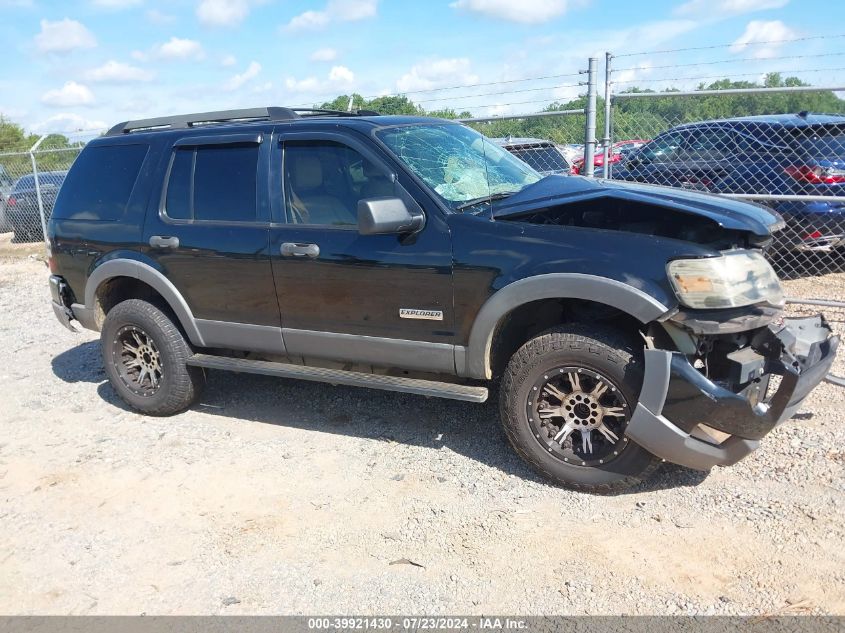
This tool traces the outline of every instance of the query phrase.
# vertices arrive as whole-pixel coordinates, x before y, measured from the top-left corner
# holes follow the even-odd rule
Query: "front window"
[[[526,164],[470,128],[457,124],[448,123],[444,124],[425,124],[386,128],[376,134],[392,153],[454,210],[458,211],[518,192],[525,187],[540,180],[540,175]]]

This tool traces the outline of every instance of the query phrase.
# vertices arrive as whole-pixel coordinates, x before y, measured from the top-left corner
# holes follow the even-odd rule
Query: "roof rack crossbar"
[[[160,117],[128,121],[117,124],[108,131],[107,136],[111,136],[130,133],[134,131],[149,131],[169,129],[185,129],[205,124],[255,120],[278,121],[296,119],[300,117],[293,109],[282,107],[261,107],[257,108],[238,109]]]

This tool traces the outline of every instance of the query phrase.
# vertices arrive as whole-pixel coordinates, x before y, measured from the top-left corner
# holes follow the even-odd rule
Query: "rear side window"
[[[169,218],[199,221],[256,221],[256,207],[257,169],[259,146],[252,145],[219,145],[175,150],[172,160],[165,199],[165,212]]]
[[[541,172],[558,171],[568,171],[568,165],[560,154],[555,148],[547,146],[539,146],[532,148],[515,148],[510,150],[513,154],[525,162],[534,169]]]
[[[88,148],[81,153],[74,163],[61,188],[54,210],[53,217],[64,219],[84,219],[108,221],[116,221],[123,217],[142,164],[148,150],[148,145],[134,144],[130,145],[97,146]]]

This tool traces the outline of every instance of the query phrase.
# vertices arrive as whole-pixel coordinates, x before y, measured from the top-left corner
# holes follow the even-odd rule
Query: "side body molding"
[[[104,262],[94,270],[89,277],[85,289],[85,302],[84,307],[76,305],[72,307],[74,313],[84,327],[97,330],[96,317],[96,291],[102,283],[114,277],[128,277],[138,279],[155,289],[169,305],[176,315],[192,343],[198,346],[206,346],[193,314],[183,297],[172,283],[161,273],[151,266],[141,261],[126,259],[118,259]]]
[[[459,368],[459,375],[480,379],[492,379],[491,350],[494,334],[499,321],[516,307],[532,301],[554,298],[587,300],[615,307],[644,323],[653,321],[669,312],[670,308],[645,292],[630,285],[604,277],[579,273],[549,273],[526,278],[512,283],[499,290],[486,301],[480,310],[471,329],[463,371]]]

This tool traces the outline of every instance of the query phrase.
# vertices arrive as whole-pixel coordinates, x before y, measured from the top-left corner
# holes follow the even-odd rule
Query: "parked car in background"
[[[578,158],[582,158],[584,154],[584,144],[557,144],[557,148],[571,166]]]
[[[543,175],[558,174],[569,174],[571,168],[569,163],[556,144],[551,141],[537,138],[528,138],[507,137],[490,139],[525,162]]]
[[[6,201],[14,185],[14,180],[13,180],[4,166],[0,164],[0,233],[11,231],[12,229],[6,218],[6,214],[5,209],[6,205]]]
[[[797,114],[763,115],[683,124],[661,134],[648,144],[629,154],[623,165],[614,168],[612,178],[665,185],[715,193],[832,196],[845,196],[845,116],[802,112]],[[786,222],[786,229],[777,235],[777,248],[786,251],[829,251],[845,247],[845,203],[830,201],[761,201],[781,214]]]
[[[644,145],[649,142],[646,140],[635,139],[631,140],[620,141],[612,145],[609,162],[613,164],[617,163],[634,150]],[[593,163],[597,176],[604,163],[604,154],[602,148],[598,147],[594,157]],[[581,174],[584,164],[583,150],[580,157],[572,162],[572,173],[577,174]]]
[[[14,232],[14,240],[19,241],[35,241],[43,239],[42,228],[35,182],[35,178],[31,173],[18,179],[15,183],[6,201],[5,210],[6,219]],[[65,170],[39,173],[38,180],[45,216],[45,221],[49,220],[58,192],[67,174]]]

